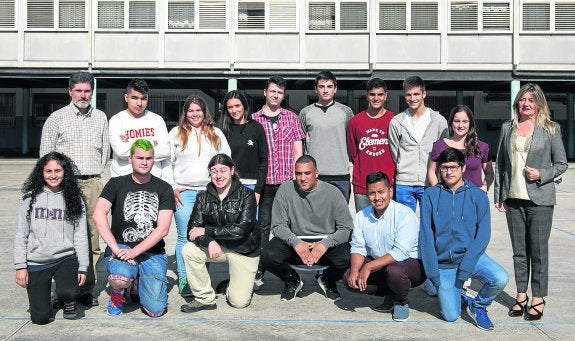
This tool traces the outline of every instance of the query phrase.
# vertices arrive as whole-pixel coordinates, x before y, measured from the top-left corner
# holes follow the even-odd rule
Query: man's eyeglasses
[[[453,172],[457,170],[462,166],[458,165],[454,165],[452,166],[440,166],[440,171],[445,173],[449,172]]]

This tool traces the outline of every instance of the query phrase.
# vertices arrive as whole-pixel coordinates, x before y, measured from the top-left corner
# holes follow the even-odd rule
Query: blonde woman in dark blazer
[[[551,121],[547,102],[541,89],[537,84],[528,83],[521,87],[513,104],[514,118],[503,124],[497,154],[497,173],[494,190],[495,198],[495,207],[501,212],[505,212],[512,244],[516,286],[517,290],[516,301],[509,311],[509,316],[516,317],[523,316],[525,320],[538,320],[542,317],[545,304],[544,298],[548,292],[548,242],[550,234],[554,206],[556,202],[555,181],[568,167],[559,124]],[[529,298],[527,291],[531,273],[532,304],[528,305]]]

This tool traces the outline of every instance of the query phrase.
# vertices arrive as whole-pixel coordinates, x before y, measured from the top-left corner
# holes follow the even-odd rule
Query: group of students
[[[542,318],[547,291],[548,241],[555,198],[554,180],[568,168],[559,126],[551,120],[543,92],[535,83],[522,86],[514,102],[514,118],[503,126],[497,154],[498,175],[494,176],[487,143],[478,140],[472,110],[460,104],[452,109],[448,120],[425,105],[426,87],[420,76],[407,77],[402,87],[408,108],[397,116],[385,108],[387,85],[378,77],[367,82],[368,109],[354,116],[349,107],[334,101],[338,81],[330,71],[322,71],[314,82],[319,101],[303,109],[299,115],[281,107],[287,86],[283,77],[270,76],[264,90],[265,106],[250,115],[248,101],[240,91],[230,91],[224,98],[222,112],[216,124],[202,98],[192,95],[185,101],[178,125],[168,132],[162,117],[146,110],[149,89],[142,79],[131,80],[124,97],[128,108],[112,117],[102,132],[108,135],[113,154],[110,179],[93,204],[83,191],[82,182],[94,178],[75,168],[76,158],[57,147],[40,149],[42,156],[24,185],[15,243],[16,282],[28,290],[32,322],[42,324],[52,320],[51,281],[56,280],[55,294],[62,303],[65,318],[77,317],[75,302],[95,261],[94,229],[85,226],[91,216],[98,233],[107,244],[105,255],[110,287],[109,315],[121,315],[128,287],[133,300],[139,300],[143,313],[154,318],[167,313],[167,259],[163,239],[168,233],[173,213],[177,229],[176,258],[179,294],[194,299],[180,308],[183,313],[214,309],[216,293],[225,293],[229,305],[239,308],[249,306],[253,292],[263,286],[266,269],[286,283],[280,299],[290,302],[304,284],[289,264],[324,264],[331,267],[316,279],[328,299],[341,300],[336,284],[343,276],[347,288],[386,296],[383,303],[373,310],[393,313],[394,320],[403,321],[410,317],[406,298],[410,288],[426,282],[428,294],[438,295],[442,316],[449,321],[457,319],[463,305],[480,329],[493,329],[486,308],[507,284],[507,272],[484,253],[490,237],[490,212],[486,193],[495,178],[495,208],[506,212],[513,249],[517,297],[508,314],[531,320]],[[70,77],[71,112],[86,118],[97,113],[76,90],[78,85],[94,85],[86,75]],[[207,265],[211,262],[228,262],[230,278],[212,289]],[[484,283],[475,298],[460,294],[470,277]],[[347,209],[352,187],[357,214],[353,221]],[[533,297],[529,307],[526,292],[530,275]],[[101,142],[98,152],[107,154],[108,146]],[[417,201],[420,205],[420,222],[415,214]],[[350,185],[349,162],[354,163]],[[112,225],[106,218],[111,211]]]

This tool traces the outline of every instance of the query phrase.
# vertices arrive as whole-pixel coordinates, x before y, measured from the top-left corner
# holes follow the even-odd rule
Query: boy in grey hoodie
[[[427,181],[427,168],[430,153],[434,142],[448,135],[447,121],[437,112],[425,106],[426,91],[424,81],[419,76],[412,76],[405,79],[403,84],[404,94],[408,107],[405,111],[395,116],[390,123],[388,135],[391,154],[396,164],[395,189],[396,201],[416,210],[417,201],[421,202]]]

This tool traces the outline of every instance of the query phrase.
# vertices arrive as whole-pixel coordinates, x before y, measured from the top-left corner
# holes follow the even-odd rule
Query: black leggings
[[[36,324],[45,324],[50,322],[53,318],[53,311],[51,301],[51,283],[53,277],[56,283],[56,293],[58,298],[65,302],[74,301],[78,295],[78,263],[77,258],[73,257],[64,260],[52,267],[40,271],[28,272],[28,281],[27,290],[30,308],[31,321]]]

